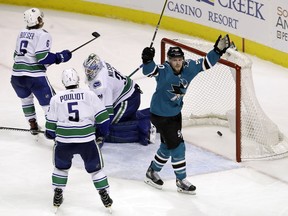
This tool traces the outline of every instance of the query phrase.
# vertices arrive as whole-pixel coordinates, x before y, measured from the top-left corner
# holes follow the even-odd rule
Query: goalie
[[[142,93],[138,84],[128,77],[123,75],[110,64],[104,61],[96,54],[92,53],[85,60],[83,64],[86,77],[86,82],[91,90],[102,100],[109,114],[111,125],[110,123],[109,134],[105,138],[105,142],[118,143],[125,143],[138,142],[143,145],[147,145],[149,141],[149,136],[151,124],[150,121],[150,114],[149,109],[138,110],[141,100],[141,93]]]

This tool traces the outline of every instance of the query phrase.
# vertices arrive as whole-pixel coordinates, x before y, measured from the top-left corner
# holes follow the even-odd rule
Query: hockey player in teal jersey
[[[62,82],[67,90],[59,92],[51,98],[50,105],[47,113],[47,117],[45,134],[47,138],[55,140],[54,155],[54,170],[52,176],[52,180],[54,191],[54,198],[53,202],[54,206],[59,207],[63,201],[63,194],[68,178],[68,173],[72,163],[73,154],[79,154],[84,161],[85,169],[91,176],[94,185],[98,192],[105,207],[111,207],[113,202],[109,195],[109,186],[107,177],[102,170],[103,166],[103,160],[101,152],[95,140],[100,136],[105,136],[108,131],[110,122],[107,110],[98,97],[90,90],[78,88],[79,78],[77,72],[73,69],[65,69],[62,74]],[[95,124],[97,129],[97,134],[95,137]]]
[[[43,12],[37,8],[32,8],[24,11],[24,20],[26,24],[26,28],[22,29],[18,35],[16,43],[16,47],[14,53],[14,61],[11,79],[11,83],[17,95],[21,99],[22,109],[27,120],[30,124],[30,130],[33,135],[38,134],[38,126],[34,103],[34,95],[45,112],[46,114],[50,100],[54,93],[46,75],[47,67],[52,64],[58,64],[69,61],[72,56],[71,52],[68,49],[58,53],[51,53],[50,49],[52,45],[52,38],[50,34],[42,28],[44,24],[43,20],[44,16]]]
[[[169,159],[171,156],[171,161],[176,177],[176,181],[177,191],[182,193],[195,194],[196,187],[187,180],[186,175],[185,144],[181,131],[182,127],[182,119],[181,112],[183,105],[183,98],[190,83],[200,72],[207,70],[216,64],[222,54],[226,52],[230,45],[229,35],[223,37],[220,35],[216,41],[213,49],[203,58],[197,60],[187,59],[184,58],[184,53],[180,47],[170,47],[167,53],[168,60],[161,65],[156,65],[153,60],[155,53],[155,48],[146,47],[142,52],[143,68],[143,74],[149,77],[154,77],[157,83],[156,89],[152,97],[150,105],[151,121],[160,134],[161,139],[161,143],[146,173],[146,183],[159,189],[162,189],[163,182],[158,173]]]

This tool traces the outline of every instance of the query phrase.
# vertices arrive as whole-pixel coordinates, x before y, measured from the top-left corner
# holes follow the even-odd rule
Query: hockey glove
[[[56,137],[56,136],[55,132],[53,132],[45,130],[44,134],[47,139],[52,139],[53,141]]]
[[[155,48],[153,47],[149,48],[151,47],[147,47],[143,49],[142,54],[142,58],[143,64],[146,64],[152,61],[155,55]]]
[[[61,62],[66,62],[70,60],[72,56],[72,53],[68,50],[63,50],[62,52],[56,53],[56,59],[55,63],[58,64],[63,63]]]
[[[230,46],[230,41],[228,33],[227,35],[224,35],[226,36],[222,38],[222,35],[219,36],[215,43],[214,47],[214,51],[219,54],[221,55],[225,53],[226,51]]]
[[[104,143],[104,138],[103,137],[99,137],[96,139],[96,143],[101,149],[103,147]]]

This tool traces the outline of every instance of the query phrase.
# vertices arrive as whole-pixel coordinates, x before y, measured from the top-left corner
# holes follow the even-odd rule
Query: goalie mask
[[[87,78],[88,81],[92,80],[96,77],[99,72],[103,67],[103,64],[99,57],[95,54],[93,53],[88,56],[88,58],[84,61],[83,65],[85,70],[85,74]]]
[[[45,23],[43,23],[44,13],[37,8],[33,8],[26,10],[24,13],[24,20],[27,25],[27,27],[33,27],[39,24],[41,25]]]
[[[167,57],[170,59],[171,58],[178,57],[182,57],[184,60],[184,53],[180,47],[170,47],[167,53]]]
[[[80,79],[76,70],[72,68],[68,69],[65,69],[62,73],[62,81],[63,85],[67,88],[70,86],[77,86],[79,85],[79,81]]]

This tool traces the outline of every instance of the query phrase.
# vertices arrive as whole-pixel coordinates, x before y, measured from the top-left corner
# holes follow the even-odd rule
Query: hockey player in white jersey
[[[91,174],[92,180],[95,187],[98,191],[101,199],[105,207],[111,207],[113,202],[109,195],[109,186],[107,177],[102,170],[103,166],[103,160],[100,149],[96,143],[95,125],[97,129],[97,136],[105,136],[108,131],[110,123],[108,113],[105,107],[98,97],[90,90],[78,88],[79,81],[79,77],[77,73],[74,69],[68,69],[63,71],[62,76],[62,81],[66,89],[59,92],[51,98],[50,105],[47,113],[47,117],[45,134],[47,138],[55,140],[54,155],[54,170],[52,176],[52,180],[54,191],[54,196],[53,203],[55,207],[59,207],[63,201],[63,194],[68,178],[68,172],[72,164],[72,159],[74,154],[80,154],[84,162],[86,171]]]
[[[47,66],[53,64],[57,64],[68,61],[73,56],[69,50],[64,50],[58,53],[51,53],[50,49],[52,45],[52,39],[50,34],[42,28],[44,24],[43,20],[44,16],[43,12],[37,8],[32,8],[24,11],[24,20],[26,24],[26,28],[21,30],[17,37],[16,46],[14,54],[14,64],[11,79],[11,83],[18,97],[21,99],[23,112],[27,120],[30,124],[30,130],[33,135],[37,134],[38,128],[37,120],[34,103],[34,95],[45,112],[46,113],[50,100],[54,93],[46,75]]]
[[[129,142],[138,142],[144,145],[147,145],[149,141],[150,120],[149,115],[149,109],[142,110],[138,110],[141,100],[141,93],[142,93],[138,84],[128,77],[122,74],[110,64],[102,59],[96,54],[92,53],[85,60],[83,64],[85,70],[86,80],[91,91],[94,91],[103,102],[108,111],[111,123],[109,135],[105,137],[105,142],[114,142],[118,143]]]

